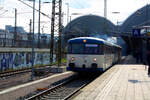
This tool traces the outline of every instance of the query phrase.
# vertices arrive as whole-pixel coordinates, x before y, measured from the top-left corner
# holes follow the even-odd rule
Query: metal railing
[[[23,48],[31,48],[32,46],[32,40],[19,40],[4,38],[0,38],[0,47],[10,47]],[[40,45],[39,48],[49,48],[50,45],[49,42],[45,41],[40,41]],[[35,43],[34,47],[37,48],[38,48],[38,41],[34,41],[34,45]]]

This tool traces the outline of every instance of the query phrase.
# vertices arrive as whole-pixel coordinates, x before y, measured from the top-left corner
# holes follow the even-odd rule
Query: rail
[[[29,98],[25,99],[26,100],[42,100],[40,99],[45,100],[54,100],[52,99],[59,100],[66,100],[72,96],[76,93],[81,89],[87,85],[88,83],[92,81],[93,80],[78,79],[78,78],[76,79],[71,79],[57,85],[42,92],[40,92],[40,93],[33,96]]]
[[[6,77],[18,74],[22,73],[31,72],[31,68],[28,69],[16,70],[13,71],[3,72],[0,73],[0,78]]]

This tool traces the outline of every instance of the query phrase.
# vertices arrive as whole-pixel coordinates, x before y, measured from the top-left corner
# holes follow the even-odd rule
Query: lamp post
[[[33,27],[32,40],[32,68],[31,81],[33,80],[34,76],[34,29],[35,15],[35,0],[33,0]]]
[[[15,45],[16,47],[17,39],[18,39],[17,36],[17,9],[15,7],[15,21],[14,34],[14,42],[12,42],[14,47]]]
[[[116,24],[117,28],[117,31],[119,31],[119,23],[118,19]],[[115,14],[120,14],[120,12],[115,12],[117,11],[111,13]]]
[[[40,39],[41,35],[40,28],[40,23],[41,19],[40,21],[41,11],[41,0],[39,0],[39,8],[38,12],[39,10],[39,15],[38,28],[38,48],[40,48],[40,43],[41,43]],[[45,3],[52,3],[50,2],[42,2]],[[42,13],[42,14],[46,15],[43,13]]]
[[[35,8],[35,0],[27,0],[29,1],[33,1],[33,6],[31,6],[20,0],[17,0],[28,6],[31,8],[33,8],[33,27],[32,31],[33,29],[32,36],[32,56],[31,54],[32,58],[32,64],[31,68],[32,66],[31,70],[32,74],[31,72],[31,80],[33,80],[34,76],[34,31],[35,17],[35,10],[47,17],[50,18],[52,17],[50,17],[39,10],[36,9]],[[40,9],[40,2],[42,1],[39,0],[39,9]],[[40,20],[39,22],[39,27],[40,29]],[[50,2],[45,2],[48,3]],[[40,15],[40,14],[39,13],[39,15]],[[39,19],[40,19],[40,18],[39,17]],[[39,31],[40,31],[41,30],[39,30]]]
[[[107,32],[107,0],[104,0],[104,24],[103,31],[105,35]]]
[[[41,0],[39,0],[39,16],[38,29],[38,48],[40,48],[40,17],[41,5]]]

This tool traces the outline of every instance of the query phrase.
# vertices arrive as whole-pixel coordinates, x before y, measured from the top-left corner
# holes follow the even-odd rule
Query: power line
[[[0,14],[0,16],[9,11],[7,10],[6,10]]]
[[[51,17],[40,11],[36,9],[35,8],[36,11],[41,13],[43,15],[49,18],[50,20],[51,18]],[[33,7],[26,3],[20,0],[17,0],[29,7],[33,9]]]
[[[11,16],[7,16],[5,17],[0,17],[1,18],[15,18]]]

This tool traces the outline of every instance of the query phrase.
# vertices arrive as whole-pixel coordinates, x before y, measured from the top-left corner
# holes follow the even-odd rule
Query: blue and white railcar
[[[120,58],[121,54],[121,48],[120,46],[109,43],[106,41],[102,39],[90,37],[77,37],[79,38],[74,38],[69,40],[68,42],[67,59],[67,70],[79,72],[100,72],[105,70],[111,66],[112,66],[112,64],[117,62]]]

